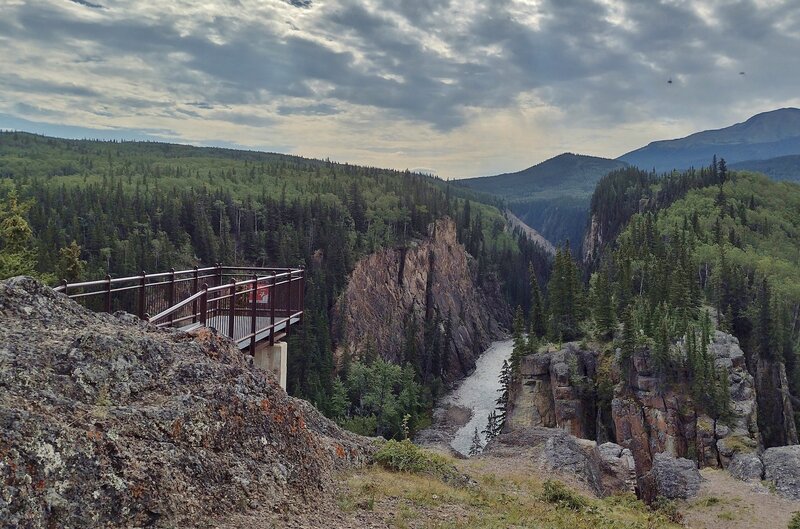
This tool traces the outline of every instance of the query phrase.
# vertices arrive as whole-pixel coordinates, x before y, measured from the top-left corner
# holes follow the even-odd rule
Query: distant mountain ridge
[[[730,163],[759,160],[800,154],[800,108],[783,108],[758,114],[743,122],[724,128],[699,132],[683,138],[653,142],[646,146],[622,155],[617,159],[646,170],[654,169],[658,172],[686,169],[708,165],[714,155],[724,158]]]
[[[731,169],[740,170],[745,170],[762,173],[773,179],[796,182],[800,182],[800,154],[796,155],[790,155],[762,160],[749,160],[728,165]]]
[[[567,188],[586,189],[588,194],[592,192],[597,180],[612,170],[624,167],[627,163],[605,158],[569,153],[564,153],[517,172],[458,180],[457,184],[477,190],[512,199],[519,199],[532,195],[538,195],[548,190]]]
[[[587,214],[590,198],[598,181],[607,173],[628,166],[625,162],[598,157],[569,153],[564,153],[521,171],[485,177],[472,178],[455,181],[457,185],[470,188],[475,191],[495,195],[506,201],[508,208],[520,221],[536,231],[552,243],[558,244],[566,240],[571,240],[576,251],[588,218]]]

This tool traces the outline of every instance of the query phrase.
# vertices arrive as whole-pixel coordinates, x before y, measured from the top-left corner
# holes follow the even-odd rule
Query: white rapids
[[[510,358],[513,347],[513,340],[495,342],[477,359],[475,371],[461,382],[457,388],[442,398],[437,407],[457,406],[469,409],[472,413],[470,421],[456,431],[450,443],[451,447],[463,455],[468,455],[476,427],[482,440],[485,445],[485,435],[483,431],[487,424],[487,418],[491,411],[495,409],[495,402],[499,395],[499,377],[504,361]]]

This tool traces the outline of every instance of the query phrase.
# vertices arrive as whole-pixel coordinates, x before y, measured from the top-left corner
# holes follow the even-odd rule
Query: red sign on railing
[[[256,300],[255,298],[256,303],[263,304],[269,304],[269,299],[270,301],[269,294],[270,296],[269,290],[269,286],[265,285],[266,286],[259,286],[255,292]],[[254,292],[250,291],[250,302],[254,301],[253,300],[253,296]]]

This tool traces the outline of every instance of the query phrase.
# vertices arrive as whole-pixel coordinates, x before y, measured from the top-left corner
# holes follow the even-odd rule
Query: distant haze
[[[266,150],[397,169],[418,168],[448,178],[515,172],[566,151],[612,158],[655,141],[728,126],[763,111],[800,105],[800,3],[790,0],[683,1],[599,0],[362,0],[273,0],[142,2],[115,0],[0,0],[0,128],[25,130],[58,136],[154,140]]]

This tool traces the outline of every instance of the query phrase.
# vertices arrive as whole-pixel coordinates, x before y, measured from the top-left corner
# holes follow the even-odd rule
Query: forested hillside
[[[536,230],[552,243],[557,245],[569,239],[573,250],[578,251],[580,240],[586,225],[588,204],[597,182],[610,171],[623,168],[628,164],[620,161],[569,153],[565,153],[518,172],[486,177],[464,179],[456,181],[458,185],[498,197],[525,223]]]
[[[565,321],[580,321],[582,314],[588,317],[569,337],[589,336],[603,340],[616,339],[624,358],[630,358],[636,348],[646,346],[656,351],[657,370],[664,375],[687,377],[699,399],[712,410],[724,399],[714,391],[727,385],[708,364],[707,343],[713,327],[736,335],[747,357],[748,369],[756,379],[759,401],[759,427],[766,447],[785,443],[786,437],[781,428],[787,413],[791,421],[792,407],[779,396],[788,383],[794,404],[800,391],[800,370],[797,363],[800,315],[800,185],[772,181],[762,175],[728,171],[723,159],[706,168],[660,177],[634,169],[611,173],[599,183],[592,202],[592,227],[586,241],[588,266],[592,271],[587,308],[575,304]],[[675,343],[689,349],[686,357],[676,355]]]
[[[475,259],[478,273],[506,278],[503,289],[510,303],[528,305],[527,272],[530,261],[543,276],[547,273],[547,256],[521,236],[508,232],[499,209],[470,199],[469,191],[454,189],[439,180],[416,174],[255,152],[154,143],[62,140],[23,133],[0,133],[0,276],[34,274],[49,280],[102,278],[108,272],[114,277],[215,263],[273,266],[303,266],[307,268],[306,319],[299,333],[292,337],[289,379],[290,393],[308,398],[324,412],[341,409],[342,394],[333,397],[335,380],[329,319],[331,310],[358,258],[385,246],[403,246],[425,234],[431,221],[448,215],[457,220],[458,239]],[[431,398],[430,392],[417,386],[418,393],[409,405],[415,409],[398,409],[396,413],[422,416]],[[414,379],[414,365],[402,380]]]

